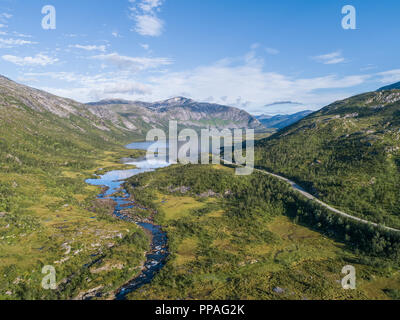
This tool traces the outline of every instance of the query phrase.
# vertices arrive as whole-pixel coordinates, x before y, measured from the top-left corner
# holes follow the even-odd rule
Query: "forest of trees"
[[[223,200],[228,216],[234,220],[243,217],[250,217],[260,215],[270,215],[275,216],[281,214],[286,215],[295,221],[313,228],[325,234],[330,237],[346,243],[353,249],[369,255],[385,257],[397,260],[400,256],[400,233],[389,231],[361,223],[336,215],[324,207],[309,200],[292,190],[289,185],[274,178],[258,173],[245,177],[238,177],[224,170],[210,170],[209,166],[188,165],[184,167],[177,166],[161,170],[155,173],[148,173],[131,178],[127,184],[128,189],[138,201],[148,207],[156,208],[154,204],[154,194],[147,189],[139,187],[150,182],[153,189],[165,190],[169,187],[190,187],[190,193],[196,195],[211,190],[220,195],[224,195]]]

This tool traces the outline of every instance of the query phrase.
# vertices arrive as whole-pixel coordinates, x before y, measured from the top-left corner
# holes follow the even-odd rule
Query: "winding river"
[[[131,218],[121,212],[127,209],[133,208],[136,204],[130,200],[130,196],[123,187],[124,180],[139,174],[156,170],[156,169],[169,166],[169,163],[164,161],[140,159],[132,159],[124,163],[136,166],[136,169],[120,170],[110,171],[96,179],[89,179],[86,181],[88,184],[107,187],[106,191],[97,196],[100,199],[110,199],[116,202],[116,206],[113,215],[122,220],[134,222]],[[140,275],[119,289],[115,297],[116,300],[125,300],[128,294],[139,289],[144,285],[150,283],[154,277],[161,269],[165,264],[168,256],[167,241],[167,237],[166,233],[162,231],[161,227],[151,223],[137,222],[137,224],[152,234],[151,247],[150,251],[146,254],[146,261],[143,269]],[[125,146],[129,149],[142,150],[147,150],[150,145],[154,144],[154,142],[137,142]],[[163,152],[161,149],[159,152]]]

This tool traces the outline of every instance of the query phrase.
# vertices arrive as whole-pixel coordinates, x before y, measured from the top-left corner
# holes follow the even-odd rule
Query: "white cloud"
[[[98,51],[105,52],[107,47],[104,45],[98,45],[100,46],[92,45],[81,45],[77,44],[76,45],[72,45],[68,46],[71,48],[75,48],[84,50],[89,51]]]
[[[279,54],[280,52],[279,50],[272,48],[265,48],[265,50],[268,54],[275,55]]]
[[[151,89],[145,85],[136,82],[130,81],[119,81],[111,80],[98,83],[94,85],[89,85],[85,87],[69,89],[65,89],[43,88],[45,90],[54,94],[61,96],[68,96],[75,99],[85,102],[98,101],[98,100],[115,98],[126,99],[130,99],[133,97],[142,96],[147,94],[151,94]],[[82,100],[81,97],[86,97]]]
[[[4,60],[10,62],[19,66],[45,66],[53,64],[59,60],[56,58],[52,58],[46,55],[42,54],[37,54],[37,55],[33,57],[27,56],[29,57],[21,57],[10,55],[3,55],[2,58]]]
[[[206,101],[213,97],[213,102],[244,108],[247,112],[258,113],[265,112],[265,104],[272,101],[302,101],[304,106],[277,106],[276,112],[288,113],[306,109],[315,110],[336,100],[348,97],[354,93],[354,88],[370,79],[374,75],[353,75],[347,76],[329,75],[313,77],[294,77],[274,72],[265,71],[263,60],[255,55],[254,50],[242,57],[223,59],[212,64],[177,72],[173,72],[142,74],[139,79],[136,73],[131,73],[131,69],[147,69],[171,63],[163,57],[158,59],[125,57],[117,54],[95,56],[100,60],[113,63],[122,70],[93,76],[70,74],[54,74],[45,76],[67,81],[75,88],[59,90],[48,88],[43,88],[61,96],[65,96],[84,102],[106,98],[119,98],[131,100],[155,101],[177,96],[185,96],[200,101]],[[34,74],[25,74],[27,78]]]
[[[396,69],[388,71],[379,73],[377,75],[381,77],[380,82],[383,83],[389,84],[393,83],[398,82],[400,81],[400,69]]]
[[[57,95],[74,99],[79,101],[86,102],[110,98],[135,99],[135,97],[139,97],[152,94],[151,87],[145,84],[127,78],[125,74],[120,72],[91,75],[83,75],[70,72],[49,72],[31,73],[24,73],[24,77],[27,79],[47,78],[60,81],[65,81],[78,87],[59,89],[61,88],[40,87],[42,89]]]
[[[149,36],[156,37],[161,35],[163,31],[164,27],[164,21],[158,18],[157,14],[160,10],[160,8],[163,4],[163,0],[128,0],[131,4],[130,11],[130,18],[136,22],[136,24],[133,30],[143,36]]]
[[[13,15],[6,13],[0,13],[0,22],[3,23],[7,23],[9,19],[10,19],[14,16]]]
[[[158,17],[150,15],[138,15],[135,17],[136,23],[135,31],[141,35],[146,36],[152,36],[154,37],[159,36],[162,34],[163,26],[163,21],[158,18]]]
[[[322,55],[312,57],[312,59],[318,62],[325,64],[337,64],[345,61],[345,59],[342,55],[342,53],[341,51],[337,51],[335,52],[334,52]]]
[[[6,28],[9,26],[7,25],[9,18],[10,20],[13,16],[13,15],[6,13],[0,13],[0,28]]]
[[[8,39],[0,38],[0,48],[11,48],[13,47],[26,45],[37,44],[37,42],[30,41],[28,40],[16,39],[10,38]]]
[[[32,38],[32,35],[24,34],[14,31],[12,32],[14,36],[25,38]]]
[[[0,20],[2,21],[11,19],[13,16],[12,14],[5,13],[1,13],[0,16]]]
[[[263,47],[263,50],[268,54],[272,55],[276,55],[280,53],[281,52],[277,49],[269,47]],[[259,43],[255,43],[250,46],[251,52],[253,54],[255,54],[256,50],[260,48],[261,46],[261,44]]]
[[[142,0],[139,4],[138,6],[145,12],[153,12],[153,10],[158,8],[163,4],[163,0]],[[130,2],[132,2],[131,0]]]
[[[72,72],[46,72],[34,73],[30,72],[28,73],[24,73],[24,77],[43,77],[50,78],[55,80],[59,80],[67,82],[74,82],[85,81],[89,80],[86,76],[80,75],[78,75]],[[93,81],[94,80],[98,80],[96,79],[98,78],[94,77],[89,78]]]
[[[210,66],[203,66],[187,71],[162,74],[149,79],[154,92],[161,98],[187,93],[196,100],[203,100],[210,96],[217,97],[215,102],[241,107],[253,112],[269,101],[282,101],[287,100],[304,101],[307,108],[317,108],[340,98],[345,98],[346,94],[324,90],[352,88],[365,82],[370,77],[366,75],[358,75],[342,77],[332,75],[309,78],[294,78],[278,73],[264,71],[263,65],[244,58],[241,64],[226,62],[218,62]],[[322,88],[325,92],[320,92]]]
[[[91,58],[105,61],[111,63],[117,67],[122,70],[126,70],[136,72],[145,70],[150,69],[154,69],[163,66],[169,65],[173,63],[172,59],[164,58],[159,58],[137,57],[132,57],[119,55],[118,53],[112,53],[110,54],[106,54],[94,56]]]

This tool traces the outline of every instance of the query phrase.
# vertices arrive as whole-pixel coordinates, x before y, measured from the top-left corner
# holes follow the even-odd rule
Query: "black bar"
[[[399,301],[82,301],[2,301],[0,304],[1,312],[5,314],[11,314],[14,318],[21,313],[25,313],[31,317],[37,313],[38,316],[50,317],[51,319],[68,318],[72,319],[81,318],[85,315],[90,319],[108,316],[112,319],[122,318],[129,319],[157,320],[174,319],[284,319],[290,319],[294,317],[305,316],[320,319],[327,317],[340,319],[354,315],[358,319],[364,315],[369,315],[375,311],[384,310],[387,315],[391,310],[396,311],[400,305]]]

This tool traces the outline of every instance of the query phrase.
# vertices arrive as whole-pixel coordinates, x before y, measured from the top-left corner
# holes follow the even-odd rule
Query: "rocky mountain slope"
[[[31,167],[37,169],[42,166],[46,168],[51,162],[55,166],[60,165],[67,154],[79,162],[83,159],[85,154],[99,150],[104,150],[139,137],[136,133],[121,127],[117,127],[110,122],[99,117],[88,111],[86,106],[77,102],[67,99],[58,97],[42,91],[18,84],[4,77],[0,77],[0,170],[20,171],[27,167]]]
[[[257,116],[256,119],[260,121],[262,125],[269,129],[277,129],[279,130],[291,125],[296,122],[302,119],[312,113],[314,111],[307,110],[306,111],[302,111],[294,114],[288,115],[281,115],[271,116],[265,115]]]
[[[137,130],[137,132],[144,134],[147,130],[154,128],[167,129],[169,120],[177,120],[180,127],[188,127],[197,129],[206,128],[216,128],[220,129],[229,128],[250,128],[260,132],[266,130],[259,121],[245,111],[236,108],[214,104],[197,102],[193,100],[181,97],[177,97],[171,99],[154,103],[150,103],[134,101],[116,100],[105,100],[88,104],[88,109],[95,115],[101,118],[111,121],[114,125],[131,130]]]
[[[43,119],[48,118],[53,118],[58,125],[62,125],[71,129],[75,129],[83,134],[87,133],[92,130],[99,131],[99,136],[107,132],[111,134],[120,135],[130,135],[127,129],[122,127],[118,128],[106,119],[99,117],[88,111],[86,106],[75,101],[50,94],[46,92],[19,84],[5,77],[0,76],[0,107],[4,118],[11,118],[16,115],[29,113],[29,117],[35,116],[39,122]],[[82,127],[78,124],[82,121]]]
[[[325,201],[352,214],[380,223],[385,223],[390,226],[400,226],[400,109],[400,90],[386,90],[367,93],[336,102],[266,139],[262,140],[256,144],[257,165],[283,175],[296,181],[302,186]]]

